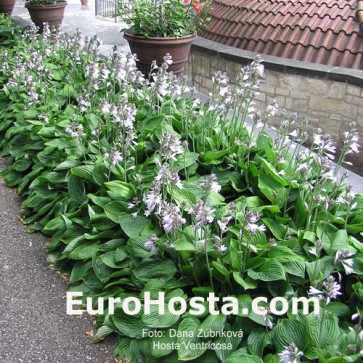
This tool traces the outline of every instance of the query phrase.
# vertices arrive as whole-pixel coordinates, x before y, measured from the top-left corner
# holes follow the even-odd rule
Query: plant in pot
[[[54,29],[58,27],[62,24],[65,9],[67,2],[63,0],[26,0],[25,6],[28,10],[31,18],[34,24],[39,28],[40,32],[43,32],[45,23],[48,23],[50,28]]]
[[[12,12],[15,5],[15,0],[1,0],[0,3],[0,14],[6,14],[11,15]]]
[[[209,19],[205,16],[206,9],[210,2],[209,0],[202,3],[198,0],[131,0],[131,7],[127,6],[120,7],[120,14],[127,26],[124,30],[124,37],[128,42],[132,53],[137,55],[137,63],[138,69],[147,75],[150,71],[153,61],[156,61],[157,65],[161,64],[165,55],[170,54],[173,61],[168,70],[173,72],[178,75],[183,72],[185,63],[187,61],[191,45],[196,36],[197,29],[206,24]]]

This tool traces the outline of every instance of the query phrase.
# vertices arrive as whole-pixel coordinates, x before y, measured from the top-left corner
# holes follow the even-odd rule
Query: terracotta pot
[[[181,75],[184,69],[185,64],[188,58],[192,42],[196,38],[196,34],[175,38],[149,37],[150,38],[134,35],[130,29],[124,33],[124,38],[128,41],[132,54],[136,54],[138,59],[137,64],[138,69],[146,75],[150,74],[151,64],[155,59],[158,65],[162,64],[163,57],[168,53],[172,56],[173,62],[169,67],[168,71],[173,72],[177,75]]]
[[[28,10],[31,18],[34,24],[39,28],[40,32],[42,32],[44,28],[44,23],[48,23],[51,28],[59,27],[62,23],[63,18],[65,9],[67,2],[57,4],[49,5],[34,5],[26,4],[25,6]]]
[[[89,0],[81,0],[81,3],[84,7],[84,5],[88,5]]]
[[[0,0],[0,13],[4,13],[10,15],[11,15],[12,12],[15,4],[15,0]]]

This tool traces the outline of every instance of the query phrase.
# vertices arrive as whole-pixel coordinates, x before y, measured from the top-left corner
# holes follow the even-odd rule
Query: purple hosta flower
[[[174,233],[178,231],[181,227],[182,225],[186,223],[186,219],[182,217],[180,209],[181,208],[177,205],[163,201],[161,203],[160,212],[162,220],[162,224],[164,229],[166,233]]]
[[[272,117],[276,115],[279,109],[279,106],[276,100],[274,100],[271,104],[267,106],[267,113],[269,117]]]
[[[348,206],[350,206],[351,209],[354,209],[357,205],[356,201],[355,203],[356,193],[353,192],[352,187],[351,185],[350,185],[346,187],[346,193],[344,197],[343,196],[339,196],[336,201],[341,204]]]
[[[285,346],[283,351],[282,352],[278,354],[280,359],[280,363],[299,363],[301,358],[304,354],[303,352],[299,350],[295,343],[291,342],[288,346]]]
[[[330,135],[324,134],[321,128],[318,128],[316,133],[313,136],[313,143],[318,149],[320,151],[326,155],[331,159],[334,159],[334,155],[336,151],[336,147],[333,145],[333,141]]]
[[[71,123],[70,125],[66,127],[65,131],[73,138],[76,138],[81,137],[85,135],[83,125],[81,124],[77,124]]]
[[[115,148],[111,148],[110,157],[111,165],[114,166],[118,164],[123,159],[121,153]]]
[[[341,287],[335,280],[333,276],[329,276],[323,283],[322,288],[322,290],[319,290],[314,287],[310,287],[308,294],[311,295],[315,295],[319,297],[319,299],[321,299],[325,298],[328,305],[330,301],[330,300],[338,298],[336,297],[342,294],[341,293],[340,291],[339,291]]]
[[[344,148],[346,148],[346,154],[355,153],[359,153],[359,146],[360,148],[359,142],[358,144],[359,138],[358,133],[355,128],[356,124],[355,122],[351,122],[349,126],[349,131],[343,133],[343,136]]]
[[[170,159],[176,161],[176,155],[181,154],[184,152],[181,141],[178,138],[178,137],[172,134],[168,133],[164,133],[162,138],[160,141],[160,151],[162,156],[165,160],[169,160]]]
[[[39,96],[34,87],[31,87],[28,92],[29,104],[30,105],[38,101],[39,97]]]
[[[189,210],[188,214],[190,214],[194,216],[196,221],[195,225],[194,225],[196,229],[200,228],[204,228],[208,223],[212,223],[214,219],[214,214],[215,210],[209,207],[200,199],[198,199],[195,205]]]
[[[222,239],[220,237],[216,236],[214,236],[215,240],[215,243],[213,245],[218,253],[222,253],[226,251],[227,249],[227,247],[222,243]]]
[[[152,252],[152,254],[156,255],[158,253],[158,249],[156,245],[156,241],[158,240],[158,237],[154,234],[150,236],[147,242],[145,242],[144,247]]]
[[[80,95],[77,99],[78,104],[81,111],[81,112],[85,112],[90,105],[90,102],[86,100],[81,96]]]
[[[227,86],[229,81],[229,79],[228,75],[224,72],[220,71],[216,71],[214,74],[214,76],[212,79],[213,83],[223,86]]]
[[[227,230],[227,226],[229,222],[232,218],[233,217],[223,217],[222,219],[217,221],[219,227],[222,233],[225,233]]]
[[[206,190],[206,194],[210,193],[208,192],[211,191],[217,193],[221,190],[221,186],[218,184],[216,175],[214,174],[210,174],[206,179],[206,180],[201,183],[201,186]]]
[[[147,210],[145,213],[146,216],[150,215],[150,214],[155,208],[155,207],[160,205],[162,200],[162,196],[160,190],[160,184],[156,183],[151,190],[147,192],[146,199],[146,204]]]
[[[183,187],[183,185],[178,174],[177,170],[174,170],[170,172],[169,171],[168,176],[169,182],[173,185],[175,185],[180,189],[184,188]]]
[[[172,56],[171,57],[170,53],[166,53],[166,54],[163,58],[163,62],[167,64],[168,66],[172,64],[173,63]]]
[[[169,169],[169,165],[165,162],[161,167],[156,176],[155,179],[156,182],[162,184],[166,184],[171,183],[172,185],[176,185],[178,188],[183,189],[183,185],[178,174],[177,170],[170,171]]]
[[[108,101],[104,99],[103,101],[102,99],[101,106],[101,110],[103,114],[108,115],[110,114],[111,110],[111,105]]]
[[[245,218],[248,223],[252,223],[254,224],[258,222],[259,221],[261,217],[259,213],[260,212],[250,211],[245,211]]]
[[[335,264],[337,264],[341,263],[343,266],[346,273],[347,274],[351,274],[353,271],[353,264],[354,262],[352,258],[349,258],[355,255],[353,254],[355,253],[349,253],[348,251],[344,250],[340,250],[336,252],[335,259]]]

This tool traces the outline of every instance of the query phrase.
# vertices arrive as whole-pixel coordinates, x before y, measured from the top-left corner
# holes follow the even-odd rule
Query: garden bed
[[[106,299],[105,312],[99,315],[96,342],[115,332],[120,337],[114,353],[131,362],[174,362],[178,361],[243,363],[312,362],[359,362],[363,347],[361,327],[363,256],[362,234],[363,230],[362,195],[355,195],[338,173],[346,155],[359,151],[354,123],[347,131],[337,166],[332,166],[330,159],[336,152],[331,138],[320,130],[315,131],[313,146],[302,153],[302,146],[306,138],[306,122],[297,124],[297,116],[283,113],[276,104],[270,105],[264,118],[254,110],[253,104],[264,69],[259,58],[242,69],[235,87],[230,87],[224,74],[215,74],[213,92],[205,102],[200,102],[184,80],[167,73],[167,62],[148,81],[136,70],[134,57],[115,53],[108,59],[100,59],[97,38],[84,39],[81,34],[38,35],[30,28],[22,36],[8,35],[12,27],[6,18],[1,18],[1,36],[8,42],[0,48],[2,67],[0,75],[1,88],[0,147],[10,163],[3,176],[7,184],[16,188],[23,199],[23,219],[31,232],[40,231],[51,238],[48,248],[50,263],[70,279],[70,292],[92,298],[91,313],[103,310],[98,298]],[[319,297],[320,312],[292,311],[293,299]],[[264,130],[271,116],[282,118],[273,140]],[[165,313],[153,305],[150,312],[144,310],[147,300],[165,297]],[[260,302],[259,309],[253,309],[254,298],[275,300],[275,305]],[[121,299],[113,310],[107,302],[110,297]]]

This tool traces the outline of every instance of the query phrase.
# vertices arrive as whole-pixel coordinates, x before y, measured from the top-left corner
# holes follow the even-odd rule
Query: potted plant
[[[191,45],[196,36],[196,32],[198,28],[205,24],[208,20],[204,14],[203,14],[209,1],[201,3],[197,0],[131,0],[131,8],[125,6],[121,8],[121,15],[127,26],[127,29],[123,29],[124,33],[124,37],[128,42],[132,53],[137,55],[137,67],[145,74],[149,74],[153,61],[156,61],[157,65],[161,64],[166,54],[170,54],[173,61],[168,70],[172,71],[176,74],[180,74],[184,69],[185,62],[187,61]]]
[[[11,15],[12,12],[15,4],[15,0],[1,0],[0,3],[0,13],[4,13],[10,15]]]
[[[63,0],[26,0],[25,6],[28,10],[31,18],[34,24],[39,28],[40,32],[43,32],[45,22],[48,23],[50,28],[53,29],[60,26],[62,22],[64,16],[64,12],[67,2]]]

